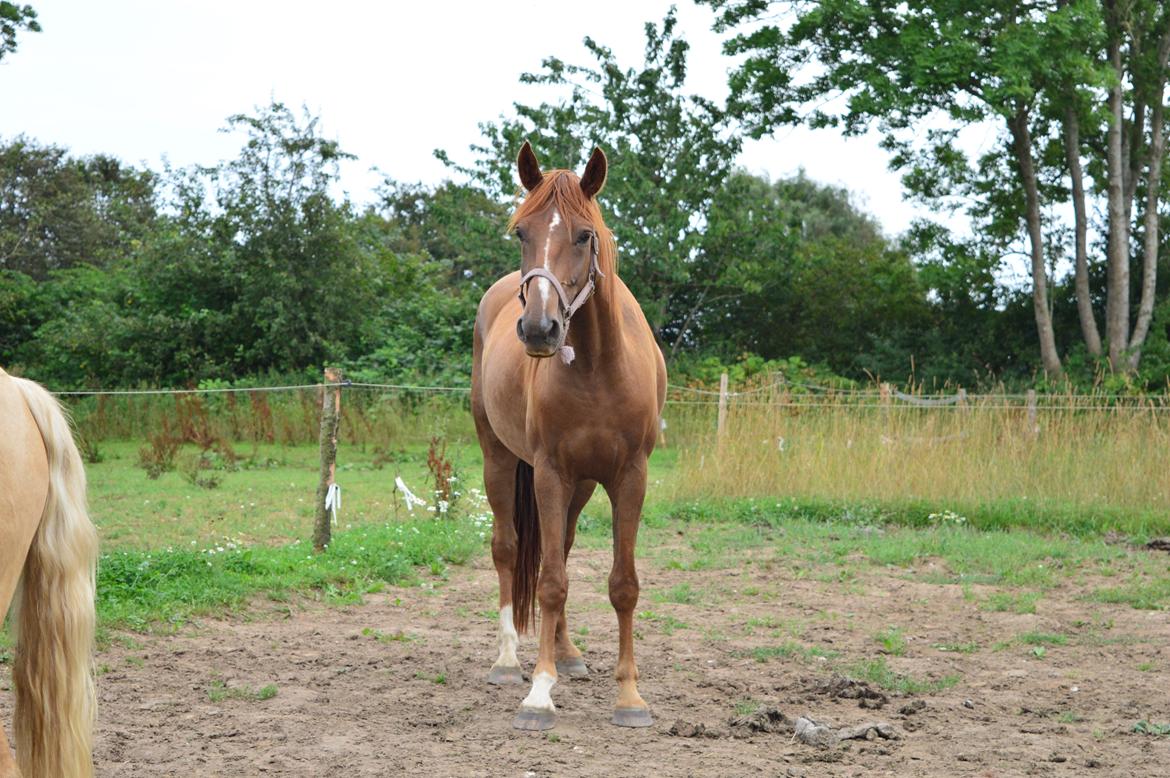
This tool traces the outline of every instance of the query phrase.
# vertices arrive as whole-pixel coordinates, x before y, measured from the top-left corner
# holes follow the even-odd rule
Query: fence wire
[[[1161,412],[1170,411],[1170,396],[1163,395],[1140,397],[1113,394],[1057,395],[1010,393],[920,395],[906,393],[892,388],[888,391],[833,387],[781,379],[765,385],[727,392],[723,397],[730,406],[780,407],[798,409],[833,408],[880,409],[901,408],[917,408],[958,411],[981,410],[1017,410],[1033,408],[1037,411],[1090,411],[1123,410]],[[339,383],[318,383],[287,385],[233,387],[134,389],[54,390],[53,394],[62,397],[93,397],[240,394],[313,390],[336,387],[394,392],[465,394],[470,393],[470,386],[360,382],[343,381]],[[694,386],[669,384],[666,404],[676,406],[719,406],[721,391]],[[815,394],[792,393],[792,389],[807,390]]]

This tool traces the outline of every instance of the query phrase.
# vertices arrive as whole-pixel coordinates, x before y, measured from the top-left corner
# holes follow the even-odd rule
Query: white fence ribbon
[[[402,493],[408,509],[411,513],[415,505],[422,507],[426,507],[426,501],[416,496],[407,486],[400,476],[396,476],[395,481],[396,487]]]
[[[337,527],[337,514],[341,507],[341,486],[335,482],[329,485],[325,499],[325,507],[326,511],[331,511],[333,525]]]

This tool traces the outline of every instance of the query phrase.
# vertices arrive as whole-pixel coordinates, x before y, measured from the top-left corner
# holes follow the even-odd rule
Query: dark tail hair
[[[513,519],[518,538],[517,553],[512,582],[513,617],[515,627],[521,633],[525,632],[530,622],[535,624],[536,614],[536,603],[535,592],[542,558],[539,516],[534,487],[534,467],[520,459],[516,467],[514,512]]]

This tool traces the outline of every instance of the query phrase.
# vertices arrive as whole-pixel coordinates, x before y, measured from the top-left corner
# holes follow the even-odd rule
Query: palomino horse
[[[619,653],[615,674],[619,687],[613,723],[622,726],[649,726],[652,721],[647,705],[639,694],[633,648],[633,616],[640,589],[633,554],[647,482],[647,459],[655,444],[666,387],[665,363],[641,308],[617,274],[615,245],[594,197],[605,183],[607,162],[602,151],[596,148],[581,178],[566,169],[542,173],[532,148],[525,142],[518,157],[519,178],[529,193],[509,222],[521,246],[521,269],[496,282],[482,298],[475,323],[471,403],[484,461],[485,488],[495,519],[491,548],[500,586],[499,655],[487,678],[492,684],[524,683],[517,654],[518,636],[535,617],[535,598],[540,605],[539,651],[530,689],[513,723],[518,729],[543,730],[555,725],[555,708],[549,692],[562,672],[574,678],[588,674],[583,658],[570,639],[564,609],[568,588],[566,561],[573,542],[578,516],[599,483],[605,488],[613,508],[614,556],[608,591],[619,625]]]
[[[86,483],[83,467],[68,424],[55,399],[39,385],[9,375],[0,368],[0,615],[7,612],[19,584],[20,591],[12,620],[18,634],[12,671],[15,696],[14,736],[16,748],[15,763],[0,725],[0,778],[74,778],[92,775],[91,735],[96,705],[92,666],[97,535],[86,511]]]

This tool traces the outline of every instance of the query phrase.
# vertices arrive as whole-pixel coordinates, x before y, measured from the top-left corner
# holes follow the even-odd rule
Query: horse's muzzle
[[[563,344],[564,336],[564,327],[557,319],[544,317],[534,320],[530,318],[521,316],[517,322],[517,335],[525,347],[527,354],[532,357],[545,358],[553,356]]]

